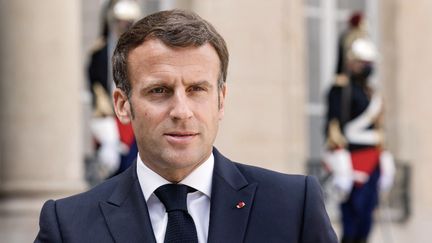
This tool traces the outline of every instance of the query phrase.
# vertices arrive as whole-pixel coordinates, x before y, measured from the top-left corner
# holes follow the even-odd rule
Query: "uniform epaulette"
[[[106,44],[106,39],[102,37],[99,37],[95,42],[91,48],[90,47],[90,52],[93,53],[98,51],[102,49]]]
[[[336,75],[334,83],[335,86],[343,87],[348,85],[349,83],[349,79],[347,75],[343,74],[340,74]]]

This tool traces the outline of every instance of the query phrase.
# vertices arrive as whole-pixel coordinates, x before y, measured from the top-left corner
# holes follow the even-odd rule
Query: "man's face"
[[[348,64],[348,69],[350,70],[351,76],[361,80],[365,80],[372,74],[373,70],[373,64],[374,63],[365,61],[357,60],[351,60]]]
[[[123,92],[118,89],[114,92],[114,99],[117,115],[123,123],[131,122],[137,142],[141,159],[153,170],[170,181],[180,181],[210,156],[218,128],[219,120],[223,118],[225,91],[225,87],[218,89],[217,83],[219,75],[220,63],[218,56],[214,48],[208,44],[198,47],[172,48],[165,45],[157,39],[150,39],[131,51],[128,58],[128,68],[132,89],[129,101]]]
[[[366,67],[368,63],[360,60],[355,59],[350,62],[350,69],[352,73],[357,74],[361,73],[365,67]]]

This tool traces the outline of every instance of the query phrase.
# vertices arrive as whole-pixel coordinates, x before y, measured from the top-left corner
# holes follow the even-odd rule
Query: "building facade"
[[[327,0],[273,0],[267,1],[233,0],[169,0],[165,1],[141,0],[145,13],[175,7],[192,9],[211,22],[226,39],[230,52],[226,112],[216,144],[223,153],[234,160],[289,173],[304,173],[307,160],[319,154],[320,138],[319,116],[324,113],[320,103],[333,66],[332,51],[336,38],[328,30],[336,34],[340,28],[340,21],[351,9],[362,8],[373,18],[375,35],[381,53],[379,62],[377,79],[386,99],[388,145],[398,159],[405,161],[412,167],[412,216],[406,224],[392,224],[392,236],[400,242],[425,242],[427,229],[432,219],[432,193],[428,193],[428,184],[432,182],[430,177],[432,152],[432,126],[428,125],[432,117],[432,108],[428,107],[430,67],[432,63],[432,41],[431,16],[432,2],[424,0],[407,1],[401,0],[366,1],[357,7],[359,1]],[[0,43],[0,97],[2,106],[0,120],[0,242],[28,242],[33,240],[38,228],[37,222],[39,210],[46,199],[61,197],[85,190],[83,159],[88,146],[85,129],[86,112],[89,102],[86,93],[84,69],[89,49],[97,34],[101,0],[74,0],[62,2],[51,0],[40,2],[0,0],[0,28],[2,35]],[[328,45],[318,52],[310,47],[315,43]],[[377,231],[373,237],[373,242],[385,242]]]

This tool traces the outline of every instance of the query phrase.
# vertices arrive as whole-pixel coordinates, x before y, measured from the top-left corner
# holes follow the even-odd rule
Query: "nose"
[[[170,111],[170,117],[175,120],[183,120],[191,118],[193,115],[193,113],[190,106],[190,102],[185,92],[176,92],[174,96],[173,97],[172,103],[172,107]]]

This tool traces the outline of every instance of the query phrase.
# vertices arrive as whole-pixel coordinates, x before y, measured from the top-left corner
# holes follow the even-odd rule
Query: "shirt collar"
[[[178,183],[181,184],[187,185],[194,188],[204,194],[210,198],[211,196],[212,185],[212,181],[214,165],[214,157],[212,153],[207,160],[198,167],[193,170],[186,178]],[[137,160],[137,174],[138,178],[145,200],[147,201],[156,189],[161,186],[167,184],[171,183],[152,170],[143,162],[138,153]]]

